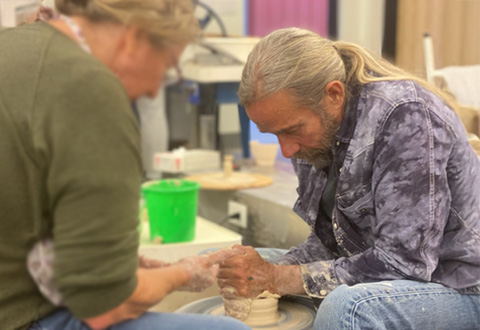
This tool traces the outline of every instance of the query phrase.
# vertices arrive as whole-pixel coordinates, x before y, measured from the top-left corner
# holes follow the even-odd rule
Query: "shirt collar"
[[[350,95],[346,105],[344,115],[341,122],[340,127],[336,134],[336,139],[344,143],[348,143],[351,139],[355,130],[357,119],[357,109],[358,105],[361,95],[362,90],[362,86],[357,85],[356,87],[348,87],[348,95]]]

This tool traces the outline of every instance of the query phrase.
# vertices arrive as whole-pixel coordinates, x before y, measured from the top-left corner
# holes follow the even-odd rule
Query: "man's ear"
[[[336,80],[334,80],[327,84],[325,88],[325,97],[327,102],[331,105],[336,107],[340,107],[344,105],[343,104],[345,100],[345,90],[343,85],[340,81]]]

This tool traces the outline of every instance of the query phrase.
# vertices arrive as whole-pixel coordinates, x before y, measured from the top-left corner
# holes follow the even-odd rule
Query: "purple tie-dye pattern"
[[[309,224],[312,231],[307,240],[287,253],[279,264],[300,264],[305,288],[308,294],[315,298],[323,298],[340,284],[352,285],[360,283],[399,279],[408,279],[427,282],[437,282],[456,289],[470,289],[480,284],[480,162],[467,140],[467,136],[459,117],[435,95],[411,81],[374,82],[363,86],[361,92],[350,100],[336,138],[338,142],[334,147],[334,164],[338,178],[333,217],[333,232],[340,251],[327,251],[315,233],[316,221],[329,221],[317,216],[321,194],[327,181],[323,173],[302,160],[292,159],[299,180],[298,199],[293,209]]]

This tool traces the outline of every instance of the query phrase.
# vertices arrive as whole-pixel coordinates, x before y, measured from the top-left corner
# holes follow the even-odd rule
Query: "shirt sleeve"
[[[448,216],[450,196],[446,174],[446,169],[451,146],[451,138],[444,124],[429,111],[426,105],[419,102],[410,102],[393,108],[385,122],[380,126],[376,136],[373,160],[372,188],[376,221],[371,225],[375,244],[362,253],[329,261],[319,261],[302,265],[301,271],[307,293],[312,296],[322,298],[340,284],[355,285],[353,284],[399,279],[411,279],[419,281],[430,281],[437,264],[443,232]]]
[[[297,246],[293,247],[281,258],[275,264],[284,265],[298,265],[311,262],[315,260],[328,260],[333,258],[333,254],[326,248],[324,246],[313,230],[309,235],[306,241],[302,243]]]
[[[53,219],[53,236],[55,252],[54,279],[56,285],[64,297],[64,303],[78,319],[82,319],[100,315],[118,306],[132,294],[137,284],[136,271],[138,263],[138,207],[141,178],[141,164],[139,152],[140,141],[137,123],[131,111],[125,91],[116,77],[103,71],[90,70],[67,82],[62,86],[50,109],[38,114],[35,120],[37,134],[42,135],[44,139],[38,139],[38,150],[46,170],[46,187],[50,212],[47,216]]]

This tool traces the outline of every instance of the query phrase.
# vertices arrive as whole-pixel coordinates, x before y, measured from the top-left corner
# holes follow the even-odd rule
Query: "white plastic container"
[[[277,143],[260,143],[255,140],[249,142],[250,150],[253,157],[255,161],[258,166],[274,166],[279,146]]]
[[[20,25],[34,22],[42,3],[40,0],[0,0],[0,26],[5,27],[12,27]]]
[[[179,148],[171,152],[155,153],[153,161],[154,169],[161,172],[175,173],[190,172],[199,172],[209,170],[216,170],[220,169],[220,151],[199,149],[186,150],[185,148]]]
[[[248,56],[253,49],[255,45],[259,42],[260,38],[252,37],[230,37],[226,38],[216,37],[208,37],[203,39],[202,38],[202,42],[208,45],[213,48],[229,54],[245,64]]]

